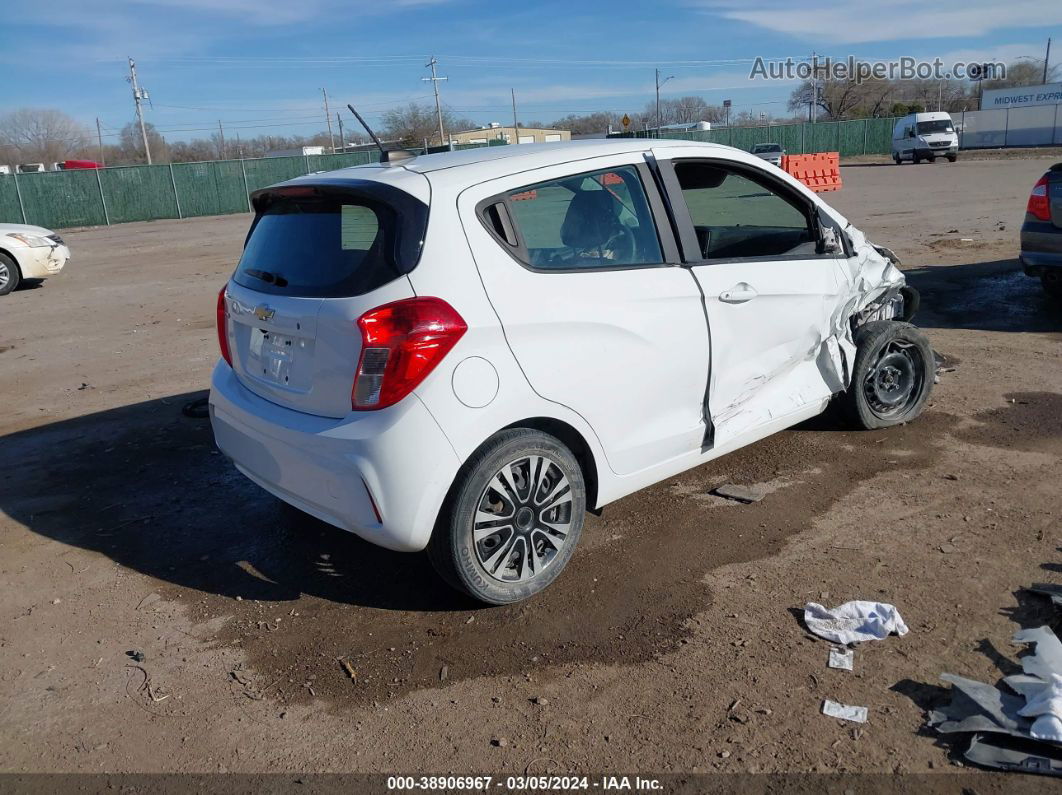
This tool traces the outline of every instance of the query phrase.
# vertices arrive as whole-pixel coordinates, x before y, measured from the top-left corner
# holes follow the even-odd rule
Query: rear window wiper
[[[286,287],[288,283],[284,277],[278,274],[274,274],[269,272],[255,269],[245,269],[243,273],[278,287]]]

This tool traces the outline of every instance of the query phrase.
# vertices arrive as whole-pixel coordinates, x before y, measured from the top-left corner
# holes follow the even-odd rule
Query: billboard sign
[[[982,110],[1062,104],[1062,82],[1044,85],[1016,87],[1002,89],[984,90],[981,105]]]

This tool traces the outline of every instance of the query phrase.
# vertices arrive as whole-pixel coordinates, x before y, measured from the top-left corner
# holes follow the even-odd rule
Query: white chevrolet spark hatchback
[[[499,604],[524,599],[550,584],[570,561],[588,511],[821,413],[835,395],[859,427],[878,428],[911,420],[921,412],[933,380],[933,356],[924,336],[908,323],[917,301],[887,249],[878,248],[804,186],[757,157],[726,147],[677,141],[626,140],[481,148],[311,175],[253,193],[256,214],[238,268],[218,297],[217,316],[222,359],[214,370],[209,409],[218,446],[245,475],[284,502],[389,549],[427,552],[444,579],[482,601]]]

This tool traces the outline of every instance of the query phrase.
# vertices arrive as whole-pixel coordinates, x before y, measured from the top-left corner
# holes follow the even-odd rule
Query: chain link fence
[[[260,188],[307,174],[378,162],[379,152],[370,152],[138,166],[0,175],[0,222],[27,223],[52,229],[160,219],[228,214],[250,211],[248,194]]]
[[[758,143],[779,143],[789,154],[806,154],[836,150],[842,157],[875,154],[890,154],[893,129],[899,117],[849,120],[845,121],[720,128],[707,131],[661,131],[659,136],[652,130],[620,134],[612,137],[651,137],[719,143],[749,151]],[[957,112],[951,114],[959,135],[960,149],[996,148],[1062,145],[1062,104],[1030,107]]]
[[[837,151],[843,156],[890,153],[892,132],[897,118],[872,118],[846,121],[771,125],[751,127],[726,127],[705,131],[662,131],[658,137],[653,130],[622,134],[612,137],[650,137],[718,143],[749,151],[758,143],[777,143],[790,154],[805,154]]]
[[[352,153],[124,167],[0,176],[0,222],[28,223],[54,229],[147,220],[229,214],[249,211],[249,192],[305,174],[379,162],[378,151]],[[749,150],[759,143],[779,143],[790,155],[838,151],[842,157],[891,153],[892,132],[898,118],[871,118],[845,121],[723,128],[706,131],[662,131],[661,138],[712,142]],[[962,149],[1062,145],[1062,105],[952,113]],[[652,130],[612,137],[657,137]],[[476,148],[484,144],[467,144],[454,149]]]

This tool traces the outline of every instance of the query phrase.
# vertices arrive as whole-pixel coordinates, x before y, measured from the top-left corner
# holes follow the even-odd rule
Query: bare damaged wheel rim
[[[863,390],[870,410],[879,418],[888,420],[901,416],[918,400],[923,388],[924,376],[924,363],[921,351],[916,345],[902,340],[892,340],[882,348],[874,365],[864,379]]]
[[[6,263],[0,260],[0,290],[1,290],[7,287],[10,281],[10,272]]]
[[[568,478],[558,462],[548,456],[535,454],[515,459],[500,468],[493,476],[480,496],[473,521],[473,541],[478,562],[489,576],[496,580],[507,583],[527,582],[542,575],[556,560],[570,536],[573,511],[571,488]]]

